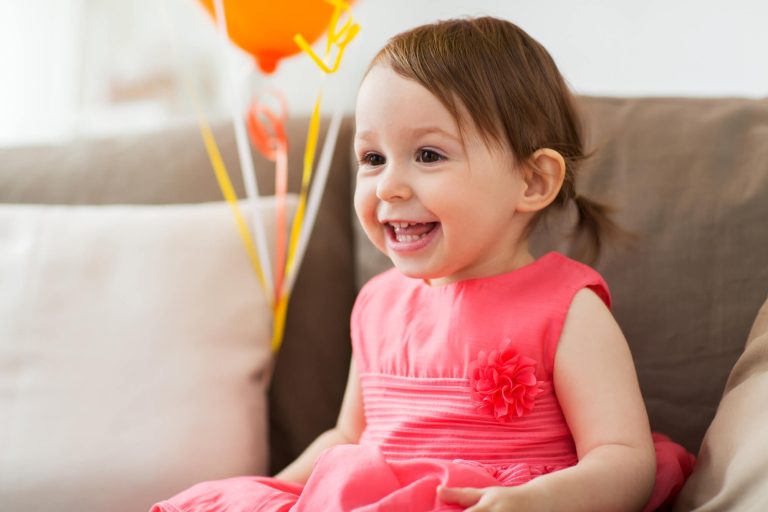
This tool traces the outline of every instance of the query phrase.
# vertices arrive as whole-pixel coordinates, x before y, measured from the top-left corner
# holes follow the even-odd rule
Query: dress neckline
[[[539,267],[545,262],[551,259],[562,255],[556,251],[550,251],[531,262],[512,270],[498,274],[488,276],[462,279],[438,286],[429,285],[425,280],[420,278],[414,279],[416,281],[418,288],[438,292],[441,290],[449,290],[457,287],[490,282],[497,280],[504,280],[528,273],[534,269]]]

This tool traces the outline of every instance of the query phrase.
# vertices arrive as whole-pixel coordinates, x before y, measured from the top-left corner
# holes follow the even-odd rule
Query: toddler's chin
[[[411,278],[420,279],[430,279],[422,273],[417,271],[411,271],[406,268],[402,268],[396,264],[395,265],[398,271],[407,277]]]
[[[417,279],[428,280],[436,279],[440,277],[439,275],[435,275],[434,272],[428,272],[423,269],[411,265],[406,262],[398,261],[398,259],[390,257],[390,259],[397,270],[406,277]]]

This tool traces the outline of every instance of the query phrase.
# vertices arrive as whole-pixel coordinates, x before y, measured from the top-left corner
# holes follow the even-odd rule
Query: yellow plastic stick
[[[271,346],[274,353],[278,352],[283,340],[287,314],[287,309],[289,301],[289,294],[282,294],[273,312],[274,316],[273,335]]]
[[[353,21],[351,17],[337,31],[336,26],[342,13],[350,9],[349,3],[342,0],[327,0],[325,1],[335,7],[329,24],[325,55],[325,60],[321,59],[314,51],[304,37],[300,34],[294,35],[294,41],[304,52],[308,54],[320,69],[327,74],[333,73],[338,70],[344,52],[347,46],[357,34],[361,27]],[[338,52],[332,66],[326,62],[330,56],[332,46],[338,46]]]
[[[316,100],[310,122],[304,155],[302,182],[298,206],[293,220],[289,244],[288,259],[286,266],[286,273],[290,274],[294,264],[296,249],[302,226],[311,179],[319,130],[320,112],[320,107],[322,96],[320,92]]]
[[[171,45],[178,70],[181,75],[187,95],[194,108],[200,132],[220,189],[234,216],[238,232],[245,247],[247,255],[266,298],[273,307],[273,335],[272,346],[277,347],[282,336],[285,320],[284,310],[280,322],[276,321],[279,317],[278,311],[287,309],[285,305],[272,304],[272,291],[266,281],[258,253],[246,222],[240,211],[238,200],[222,157],[204,113],[191,80],[179,57],[175,43],[178,39],[171,17],[167,11],[167,6],[164,2],[164,16],[166,24],[171,34]]]
[[[320,123],[320,108],[322,100],[322,87],[314,104],[308,131],[304,154],[302,180],[298,206],[292,224],[285,273],[288,277],[292,275],[296,264],[297,249],[304,225],[304,219],[312,176]],[[349,4],[343,0],[324,0],[335,7],[328,29],[328,41],[326,46],[325,61],[317,56],[305,39],[299,33],[293,38],[296,43],[320,68],[327,75],[337,70],[346,47],[358,33],[360,27],[350,18],[340,29],[336,29],[341,13],[349,10]],[[289,298],[292,290],[290,286],[280,290],[276,290],[276,302],[274,311],[273,350],[278,351],[284,332]],[[334,61],[330,67],[326,62],[330,57],[332,46],[338,46],[338,52]]]
[[[214,7],[217,23],[221,36],[219,40],[224,61],[228,63],[226,76],[230,87],[230,113],[235,134],[237,151],[247,199],[251,209],[250,214],[252,222],[250,227],[252,235],[255,239],[255,245],[258,256],[258,261],[266,271],[262,276],[266,288],[271,291],[266,295],[270,306],[274,307],[272,290],[274,286],[272,275],[272,269],[262,214],[258,204],[259,192],[251,153],[246,132],[244,118],[238,110],[237,102],[233,100],[240,95],[231,68],[231,54],[226,51],[229,39],[224,0],[214,0]]]
[[[218,183],[224,197],[230,207],[235,218],[238,230],[250,260],[259,280],[260,285],[268,298],[270,292],[266,287],[263,272],[254,243],[251,237],[247,224],[240,211],[237,197],[214,137],[206,120],[198,109],[198,121],[201,134]]]
[[[313,229],[321,201],[321,197],[325,188],[342,119],[342,110],[338,105],[328,126],[322,149],[319,154],[319,160],[313,174],[313,179],[306,207],[305,215],[293,258],[295,262],[291,273],[286,273],[286,278],[283,283],[283,292],[287,293],[291,291],[296,278],[297,272],[306,251],[311,233]]]

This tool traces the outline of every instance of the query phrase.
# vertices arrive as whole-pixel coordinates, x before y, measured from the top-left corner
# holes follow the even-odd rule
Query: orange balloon
[[[268,74],[274,71],[280,59],[298,53],[300,49],[293,39],[296,34],[300,34],[311,44],[327,31],[335,7],[323,0],[223,0],[227,28],[230,39],[242,49],[252,55],[256,60],[260,69]],[[215,9],[213,0],[199,0],[211,15],[215,20]]]

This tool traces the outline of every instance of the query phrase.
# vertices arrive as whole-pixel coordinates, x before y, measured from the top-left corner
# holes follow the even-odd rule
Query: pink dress
[[[333,447],[321,454],[305,487],[265,477],[240,477],[201,483],[153,507],[151,512],[274,511],[451,511],[463,508],[442,503],[436,496],[436,485],[464,487],[513,486],[578,463],[574,443],[554,391],[552,379],[555,351],[573,295],[587,286],[610,307],[610,295],[604,280],[591,268],[552,251],[528,265],[508,273],[432,287],[421,280],[408,278],[393,269],[376,276],[360,291],[351,319],[353,351],[363,393],[366,427],[358,444]],[[646,511],[656,509],[672,500],[692,469],[694,457],[664,437],[655,435],[658,466],[656,488]]]

